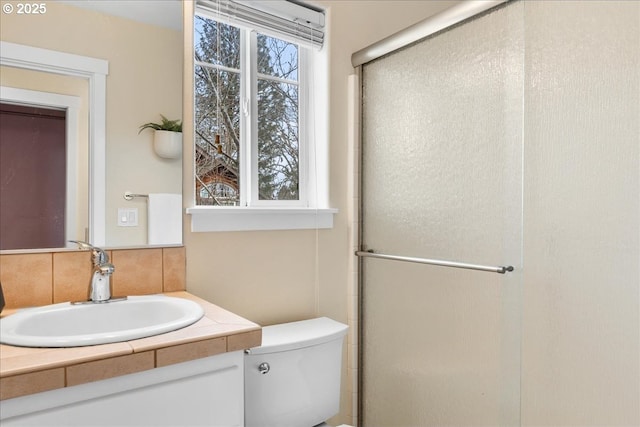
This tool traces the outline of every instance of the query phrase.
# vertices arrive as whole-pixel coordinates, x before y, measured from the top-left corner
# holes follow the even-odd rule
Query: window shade
[[[321,48],[324,40],[324,11],[308,5],[304,5],[297,1],[279,0],[260,1],[256,0],[249,1],[243,0],[196,0],[197,11],[206,12],[213,18],[219,17],[232,23],[251,27],[275,36],[282,37],[298,43],[310,45]]]

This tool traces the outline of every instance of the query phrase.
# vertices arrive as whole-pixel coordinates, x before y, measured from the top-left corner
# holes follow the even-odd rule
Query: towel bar
[[[134,198],[147,198],[149,197],[148,194],[136,194],[128,191],[124,193],[124,199],[128,200],[132,200]]]

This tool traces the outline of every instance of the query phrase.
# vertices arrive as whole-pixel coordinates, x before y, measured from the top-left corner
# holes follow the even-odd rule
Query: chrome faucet
[[[92,255],[93,271],[90,285],[89,300],[81,302],[98,303],[105,303],[127,298],[111,298],[111,285],[110,278],[115,269],[114,265],[109,262],[108,254],[102,249],[82,241],[69,240],[72,242],[78,244],[81,249],[92,249]]]

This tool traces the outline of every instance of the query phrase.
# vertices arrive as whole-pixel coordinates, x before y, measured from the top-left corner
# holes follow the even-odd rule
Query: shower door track
[[[354,68],[362,65],[407,46],[436,33],[451,27],[467,19],[477,16],[509,1],[510,0],[473,0],[462,2],[381,40],[352,54],[351,60]]]

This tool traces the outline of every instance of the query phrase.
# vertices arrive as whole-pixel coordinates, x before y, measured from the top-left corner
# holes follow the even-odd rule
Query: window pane
[[[210,67],[195,66],[195,155],[196,205],[239,205],[239,188],[240,120],[240,73],[229,72]]]
[[[260,34],[257,34],[257,59],[258,73],[262,74],[294,81],[298,81],[298,45],[275,38]]]
[[[240,70],[240,29],[235,27],[196,15],[194,22],[194,33],[195,55],[195,60],[215,65],[219,65]]]
[[[271,80],[258,79],[258,187],[260,200],[299,200],[299,132],[298,85],[283,83]]]

